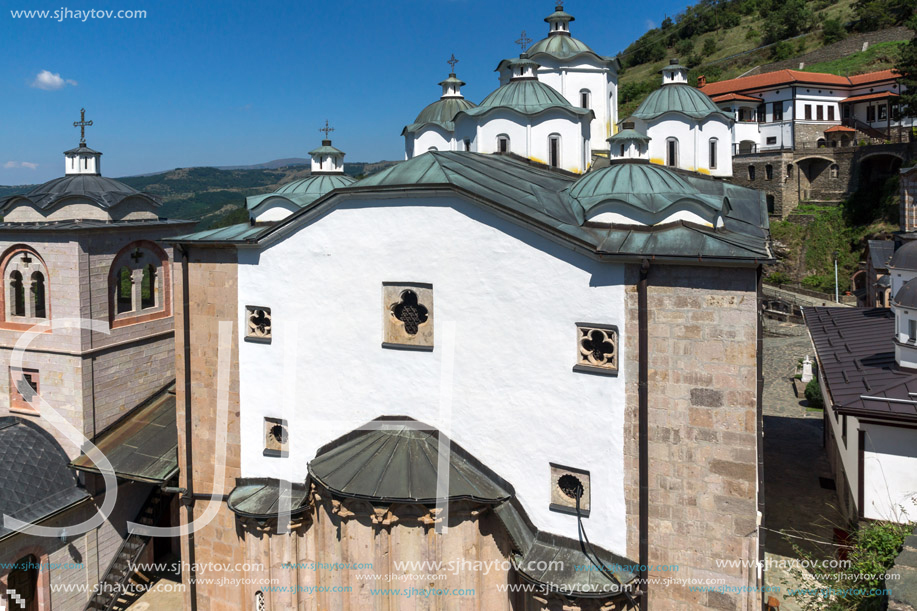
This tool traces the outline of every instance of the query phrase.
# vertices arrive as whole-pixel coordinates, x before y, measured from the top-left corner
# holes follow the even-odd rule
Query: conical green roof
[[[252,210],[269,198],[276,197],[282,197],[301,207],[306,205],[335,189],[345,187],[353,183],[355,179],[344,174],[316,174],[306,178],[291,182],[281,186],[273,193],[249,196],[246,201],[248,210]]]
[[[712,221],[723,210],[725,199],[721,196],[703,194],[690,182],[669,168],[649,163],[615,163],[603,169],[588,173],[568,189],[567,193],[581,205],[587,219],[592,210],[603,204],[616,202],[637,210],[650,217],[654,223],[667,216],[669,208],[677,204],[686,206]]]
[[[536,79],[521,79],[517,78],[500,87],[489,95],[475,108],[463,112],[470,116],[479,116],[496,109],[503,108],[510,109],[525,115],[534,115],[553,108],[561,108],[571,113],[581,116],[592,114],[591,110],[572,106],[561,94],[548,85]]]
[[[448,131],[452,131],[454,127],[452,122],[455,116],[458,112],[470,109],[475,108],[475,104],[464,98],[460,97],[446,97],[436,101],[424,108],[418,115],[413,123],[405,127],[404,132],[411,132],[416,131],[427,125],[432,124],[437,125]]]
[[[714,114],[718,114],[728,118],[732,118],[728,113],[718,108],[713,102],[710,97],[694,87],[683,83],[670,83],[663,86],[651,93],[632,116],[644,120],[650,120],[669,112],[677,112],[695,119],[702,119]]]

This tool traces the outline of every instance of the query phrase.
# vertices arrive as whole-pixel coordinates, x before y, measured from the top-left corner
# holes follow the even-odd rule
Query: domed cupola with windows
[[[908,241],[895,252],[888,264],[889,274],[891,281],[890,289],[893,296],[902,288],[904,284],[913,279],[917,278],[917,241]]]
[[[636,131],[634,122],[630,121],[625,121],[622,125],[622,129],[616,134],[608,139],[609,147],[609,160],[613,161],[626,160],[648,160],[648,147],[650,138],[644,134]]]
[[[94,122],[85,120],[85,109],[81,109],[81,121],[73,123],[81,129],[81,137],[78,147],[65,151],[65,175],[47,182],[22,195],[16,195],[0,198],[0,210],[6,223],[78,220],[115,221],[155,220],[159,218],[157,210],[162,204],[157,197],[140,191],[122,182],[101,176],[101,152],[88,148],[85,136],[85,128],[91,126]]]
[[[458,112],[476,107],[474,103],[464,98],[460,90],[466,83],[457,78],[453,68],[458,61],[453,55],[448,62],[453,70],[445,80],[438,83],[442,88],[441,98],[423,109],[412,124],[406,126],[401,133],[405,140],[405,158],[409,159],[415,156],[431,150],[470,150],[470,142],[458,144],[455,139],[453,119]]]
[[[573,106],[555,89],[539,80],[537,73],[538,63],[521,56],[508,64],[513,74],[508,82],[487,96],[477,107],[461,111],[455,116],[456,138],[470,141],[474,152],[514,154],[551,166],[582,174],[591,162],[589,143],[590,122],[595,116],[590,109]]]
[[[917,370],[917,279],[911,279],[904,283],[894,295],[891,301],[891,308],[895,315],[896,324],[895,343],[895,355],[897,364],[903,368]]]
[[[695,186],[694,182],[672,170],[640,160],[616,160],[608,167],[588,173],[564,192],[581,208],[586,225],[599,226],[629,226],[650,227],[672,223],[683,222],[709,228],[721,228],[724,224],[724,217],[729,211],[729,203],[726,197],[704,193]]]
[[[677,59],[673,59],[662,70],[662,86],[649,95],[632,115],[636,131],[651,138],[648,154],[651,162],[719,177],[732,177],[732,155],[731,138],[732,116],[715,105],[711,98],[687,83],[687,68],[679,63]]]
[[[331,140],[326,138],[333,129],[326,120],[326,125],[320,131],[324,132],[326,137],[319,148],[309,151],[312,159],[310,176],[283,185],[272,193],[250,196],[246,200],[251,222],[272,222],[281,220],[335,189],[346,187],[356,180],[344,173],[344,152],[332,146]]]

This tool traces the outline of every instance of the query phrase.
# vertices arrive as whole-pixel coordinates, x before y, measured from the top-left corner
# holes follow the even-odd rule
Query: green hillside
[[[666,18],[660,27],[650,30],[618,56],[622,66],[619,81],[620,117],[625,118],[635,111],[644,98],[660,84],[659,70],[674,56],[690,68],[689,82],[696,82],[697,76],[704,75],[708,82],[734,78],[758,66],[793,58],[841,41],[851,35],[901,25],[917,6],[917,0],[702,0],[674,18]],[[891,67],[896,60],[900,42],[875,44],[865,52],[841,55],[836,60],[806,66],[806,70],[848,75]]]

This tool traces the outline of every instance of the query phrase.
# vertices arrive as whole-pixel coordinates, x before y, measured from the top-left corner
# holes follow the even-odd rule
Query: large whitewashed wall
[[[574,373],[577,322],[613,324],[625,330],[623,265],[597,263],[455,196],[367,201],[350,200],[266,249],[239,250],[239,304],[271,307],[274,339],[270,345],[240,342],[242,477],[277,477],[301,482],[307,475],[307,465],[320,447],[378,416],[410,416],[438,428],[512,485],[537,527],[576,539],[576,517],[549,511],[549,462],[591,471],[592,509],[586,524],[593,542],[623,554],[626,544],[623,475],[624,378]],[[382,349],[382,282],[417,282],[433,284],[435,347],[432,352]],[[290,458],[263,457],[264,417],[287,418],[291,428]]]
[[[866,423],[860,423],[860,427],[865,431],[863,468],[864,472],[864,515],[867,519],[888,520],[905,523],[917,520],[917,429],[892,427]],[[852,433],[848,430],[848,436]]]
[[[431,124],[426,126],[419,131],[405,133],[405,159],[409,159],[415,156],[425,153],[432,149],[439,151],[447,151],[454,150],[454,141],[453,134],[438,126]]]
[[[732,176],[732,141],[731,127],[725,118],[711,117],[700,123],[685,119],[684,114],[668,113],[650,121],[635,120],[636,129],[651,138],[648,148],[650,162],[662,165],[667,165],[667,139],[672,138],[678,139],[678,154],[677,167],[683,169],[721,177]],[[717,138],[717,168],[710,169],[709,142],[711,138]]]

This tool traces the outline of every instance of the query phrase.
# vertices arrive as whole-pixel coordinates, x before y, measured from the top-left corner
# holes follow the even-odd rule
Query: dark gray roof
[[[441,456],[439,431],[416,429],[406,418],[400,418],[394,423],[379,422],[380,430],[359,430],[326,446],[309,465],[309,473],[315,482],[340,496],[386,502],[435,503],[439,498],[437,491],[437,469]],[[448,500],[473,500],[485,503],[498,503],[512,496],[512,488],[484,468],[458,446],[443,439],[448,444],[449,484]]]
[[[888,264],[888,268],[891,268],[917,271],[917,240],[913,241],[909,241],[902,246],[896,251]]]
[[[773,259],[770,249],[768,221],[764,193],[688,172],[678,173],[694,193],[728,199],[729,205],[723,216],[724,227],[716,228],[677,222],[652,227],[626,226],[585,226],[585,208],[566,191],[581,176],[551,169],[513,156],[450,151],[434,151],[420,155],[320,198],[284,220],[270,226],[227,229],[225,239],[218,239],[211,233],[172,238],[171,242],[208,242],[218,244],[256,244],[268,240],[327,202],[342,197],[367,193],[406,193],[413,190],[453,192],[510,217],[516,222],[559,238],[575,248],[587,250],[600,257],[615,258],[667,257],[690,261],[707,260],[765,262]]]
[[[150,483],[166,483],[178,473],[177,433],[174,386],[152,396],[98,435],[93,442],[109,460],[116,475],[120,478]],[[70,467],[80,470],[99,473],[99,469],[85,453],[73,461]]]
[[[912,308],[917,309],[917,279],[912,279],[899,288],[897,292],[892,299],[892,303],[897,306],[904,308]]]
[[[289,498],[289,507],[291,515],[297,515],[309,509],[308,500],[308,488],[306,484],[300,483],[287,484],[282,486],[280,480],[269,478],[238,478],[236,482],[236,487],[230,492],[227,502],[229,509],[240,516],[258,519],[268,519],[272,517],[276,517],[281,509],[281,498]]]
[[[835,408],[839,413],[889,420],[917,422],[917,404],[908,393],[917,393],[917,372],[899,368],[896,363],[894,346],[895,314],[887,308],[862,308],[816,307],[803,309],[806,324],[815,347],[819,365],[826,381]]]
[[[145,219],[114,221],[87,219],[15,223],[0,223],[0,231],[12,231],[19,232],[24,231],[33,232],[56,231],[71,231],[101,229],[133,229],[154,226],[175,226],[188,225],[193,226],[197,222],[181,219]]]
[[[94,150],[90,148],[83,143],[82,143],[77,147],[64,152],[64,154],[91,154],[102,155],[102,153]]]
[[[887,270],[889,261],[894,254],[894,242],[890,240],[868,240],[868,246],[872,268],[879,270]]]
[[[0,199],[0,210],[19,200],[26,200],[39,209],[48,209],[64,200],[77,197],[88,199],[103,208],[110,208],[117,205],[129,197],[139,197],[156,206],[160,205],[158,197],[137,190],[119,181],[97,175],[70,175],[57,178],[36,187],[25,195],[13,195]]]
[[[78,487],[75,475],[68,468],[68,457],[54,438],[46,431],[36,424],[17,417],[0,417],[0,515],[5,514],[26,522],[38,522],[89,497],[87,490]],[[4,527],[0,520],[0,539],[16,532]]]

